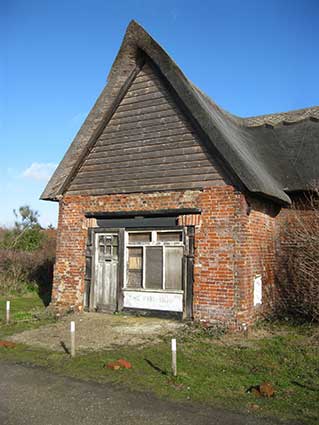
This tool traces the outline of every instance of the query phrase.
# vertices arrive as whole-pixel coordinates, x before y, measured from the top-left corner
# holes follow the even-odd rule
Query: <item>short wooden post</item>
[[[75,355],[75,322],[73,321],[71,321],[70,326],[71,343],[71,357],[74,357]]]
[[[173,376],[177,376],[177,363],[176,346],[176,339],[172,339],[171,341],[172,357],[172,368]]]
[[[243,332],[245,337],[248,337],[248,325],[245,323],[243,323],[242,326]]]
[[[6,323],[9,324],[10,320],[10,301],[6,301]]]

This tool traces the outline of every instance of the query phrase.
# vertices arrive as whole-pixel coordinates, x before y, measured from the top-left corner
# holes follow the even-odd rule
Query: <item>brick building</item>
[[[289,211],[292,196],[304,193],[319,176],[317,163],[319,158],[319,107],[250,118],[239,118],[224,111],[189,81],[165,51],[136,22],[131,22],[109,75],[108,82],[40,198],[60,202],[57,249],[52,299],[53,306],[60,309],[111,311],[132,310],[173,313],[182,317],[209,321],[220,320],[236,328],[252,321],[267,292],[275,283],[276,248],[281,213]]]

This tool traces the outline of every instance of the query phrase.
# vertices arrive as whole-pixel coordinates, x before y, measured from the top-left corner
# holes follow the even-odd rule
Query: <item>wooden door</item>
[[[94,289],[94,302],[95,308],[99,311],[107,311],[114,312],[117,308],[117,296],[118,274],[118,250],[119,246],[118,239],[118,234],[110,233],[96,233],[95,255],[96,263]]]

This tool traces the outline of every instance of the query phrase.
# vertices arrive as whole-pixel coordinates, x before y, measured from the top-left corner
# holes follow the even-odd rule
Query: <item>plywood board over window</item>
[[[128,247],[128,267],[127,286],[131,288],[141,288],[143,280],[142,272],[143,268],[143,247]]]

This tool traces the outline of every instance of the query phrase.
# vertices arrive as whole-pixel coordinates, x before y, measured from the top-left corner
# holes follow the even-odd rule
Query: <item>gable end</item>
[[[67,189],[68,194],[100,195],[114,193],[124,193],[199,188],[225,184],[218,165],[213,162],[210,154],[193,126],[189,121],[179,105],[178,101],[161,74],[150,61],[147,61],[137,75],[111,118],[82,163]]]

